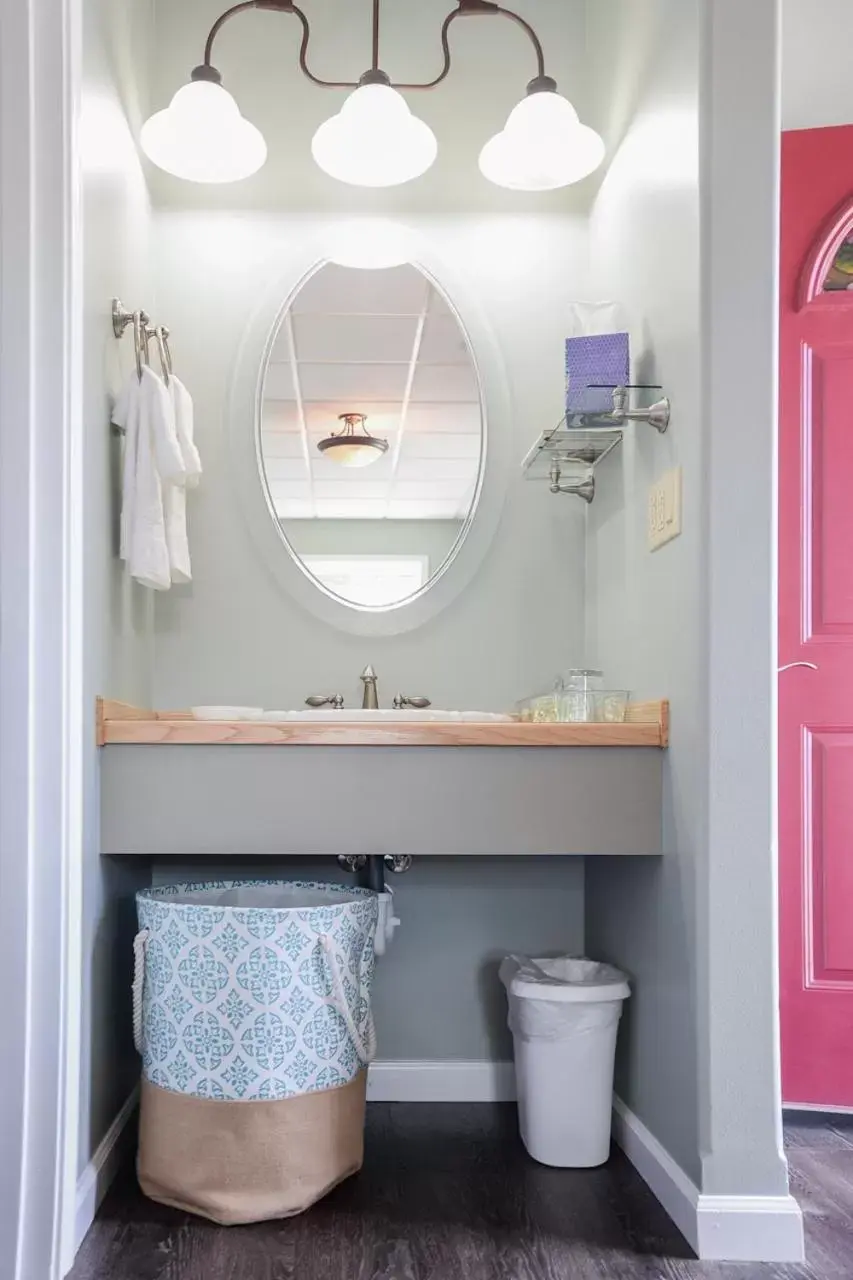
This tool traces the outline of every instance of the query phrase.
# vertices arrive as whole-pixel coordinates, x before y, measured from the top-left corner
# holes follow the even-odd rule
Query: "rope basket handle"
[[[142,1056],[142,1014],[145,967],[145,953],[149,932],[147,928],[139,931],[135,936],[133,944],[134,962],[134,973],[132,987],[132,1011],[134,1044],[137,1052]]]
[[[352,1015],[346,996],[332,941],[328,935],[320,934],[319,939],[326,960],[332,987],[332,1003],[344,1021],[361,1063],[368,1066],[374,1059],[376,1054],[376,1043],[375,1026],[371,1007],[369,1006],[367,1024],[367,1040],[363,1038]]]

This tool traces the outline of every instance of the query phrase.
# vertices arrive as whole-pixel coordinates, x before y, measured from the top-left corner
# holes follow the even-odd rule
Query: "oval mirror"
[[[373,271],[326,264],[311,274],[285,308],[274,335],[263,381],[260,433],[260,458],[271,511],[290,554],[319,589],[357,609],[381,611],[397,607],[425,591],[448,566],[468,530],[476,505],[484,459],[484,428],[479,381],[468,340],[450,303],[433,281],[412,264]]]

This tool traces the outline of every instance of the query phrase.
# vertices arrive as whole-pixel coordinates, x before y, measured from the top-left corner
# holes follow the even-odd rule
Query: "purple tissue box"
[[[612,391],[601,389],[600,385],[623,386],[629,383],[629,333],[608,334],[568,338],[565,344],[566,412],[610,412],[612,408]]]

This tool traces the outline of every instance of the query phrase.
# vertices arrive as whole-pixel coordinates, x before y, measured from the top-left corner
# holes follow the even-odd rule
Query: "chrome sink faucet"
[[[365,709],[376,710],[379,708],[377,684],[377,675],[371,664],[368,664],[362,673],[360,678],[364,685],[362,708]]]
[[[368,663],[360,677],[364,687],[363,691],[362,710],[379,710],[378,686],[378,677],[372,665]],[[314,708],[329,706],[337,710],[342,710],[344,705],[344,697],[339,693],[319,695],[310,695],[304,701],[307,706]],[[422,696],[409,696],[399,692],[393,699],[393,705],[396,710],[407,709],[425,709],[431,706],[430,700]]]

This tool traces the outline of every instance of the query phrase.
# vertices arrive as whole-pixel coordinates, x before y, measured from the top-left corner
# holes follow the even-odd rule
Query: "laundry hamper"
[[[139,1185],[147,1196],[227,1225],[299,1214],[362,1166],[367,1067],[375,1048],[370,1001],[378,904],[373,892],[312,882],[234,881],[151,888],[136,894],[140,931],[135,940],[134,1033],[143,1061],[138,1168]]]

